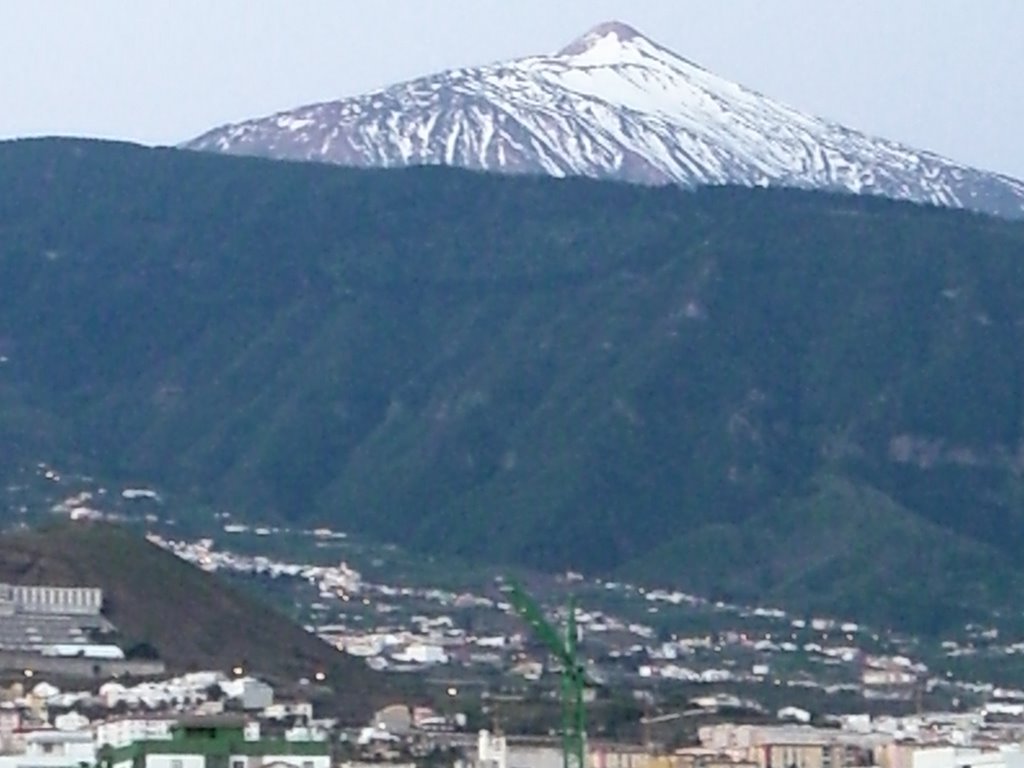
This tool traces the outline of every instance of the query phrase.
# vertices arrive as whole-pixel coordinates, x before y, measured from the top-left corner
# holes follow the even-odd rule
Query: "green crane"
[[[515,582],[509,582],[510,589],[508,595],[511,604],[517,612],[532,628],[535,634],[548,648],[561,665],[561,685],[563,720],[562,736],[563,742],[563,768],[584,768],[586,748],[584,693],[587,682],[585,671],[577,653],[577,630],[574,604],[571,597],[568,606],[568,615],[564,636],[547,620],[537,603]]]

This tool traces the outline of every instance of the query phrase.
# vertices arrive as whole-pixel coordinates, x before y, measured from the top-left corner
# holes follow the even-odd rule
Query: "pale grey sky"
[[[151,144],[174,144],[223,123],[364,91],[442,69],[556,50],[598,22],[615,19],[630,23],[652,39],[711,70],[803,110],[981,167],[1024,178],[1024,0],[515,0],[0,0],[0,138],[56,134],[116,138]]]

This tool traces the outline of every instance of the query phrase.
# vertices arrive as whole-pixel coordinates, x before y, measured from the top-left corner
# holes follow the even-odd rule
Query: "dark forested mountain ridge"
[[[0,143],[0,469],[41,459],[76,462],[111,475],[148,478],[184,498],[256,517],[322,521],[428,550],[548,567],[624,573],[733,596],[838,608],[932,627],[984,606],[1010,606],[1023,559],[1024,226],[974,214],[847,195],[724,187],[694,191],[532,177],[499,177],[441,168],[369,171],[65,140]]]

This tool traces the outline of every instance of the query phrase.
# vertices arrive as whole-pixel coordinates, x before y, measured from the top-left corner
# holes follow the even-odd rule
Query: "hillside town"
[[[146,521],[148,542],[209,573],[260,589],[278,606],[291,605],[307,630],[343,654],[382,674],[412,676],[438,691],[434,703],[398,696],[359,726],[345,720],[314,690],[325,681],[318,675],[282,687],[243,668],[173,671],[152,650],[123,645],[114,623],[104,614],[105,594],[94,585],[0,584],[0,662],[7,682],[0,692],[0,768],[76,768],[80,765],[205,768],[207,760],[227,760],[230,768],[276,765],[309,768],[365,764],[482,766],[488,768],[544,768],[562,764],[562,744],[548,715],[532,725],[502,712],[535,701],[553,715],[560,667],[515,611],[504,576],[457,589],[383,578],[389,567],[329,558],[331,552],[354,552],[346,534],[324,528],[296,532],[224,519],[216,536],[177,538],[151,514]],[[1024,647],[992,627],[968,625],[956,636],[928,645],[910,636],[833,617],[800,616],[775,607],[734,605],[675,590],[654,589],[567,573],[544,584],[545,611],[556,624],[567,620],[566,599],[571,593],[588,675],[596,687],[587,698],[596,708],[621,699],[633,702],[625,721],[613,727],[597,712],[586,752],[593,768],[968,768],[975,765],[1018,768],[1024,736],[1024,689],[961,674],[963,660],[1015,658]],[[83,525],[107,517],[78,496],[55,505],[53,512]],[[304,542],[309,559],[256,553],[260,544],[290,536]],[[154,491],[128,488],[117,497],[128,506],[154,501]]]
[[[710,691],[694,699],[718,709],[723,699],[761,713],[771,708],[757,699],[757,691],[769,686],[773,702],[789,693],[796,705],[809,694],[842,700],[845,696],[879,704],[913,703],[928,699],[982,703],[993,698],[1024,700],[1024,692],[1008,686],[962,678],[953,671],[956,661],[980,657],[1012,659],[1024,651],[1024,642],[1002,642],[997,629],[968,625],[959,638],[943,640],[935,649],[923,648],[917,639],[843,620],[823,617],[799,617],[774,607],[749,607],[709,601],[684,592],[645,588],[603,580],[589,582],[570,572],[555,586],[580,598],[575,614],[594,678],[639,692],[678,682]],[[547,667],[545,651],[532,638],[507,598],[507,586],[501,576],[473,591],[379,583],[368,579],[346,562],[330,565],[288,562],[265,556],[242,555],[217,547],[211,538],[182,542],[150,533],[150,541],[205,570],[288,583],[308,610],[307,629],[346,654],[363,658],[374,670],[400,672],[444,669],[448,675],[475,680],[502,678],[538,681]],[[689,633],[667,629],[663,619],[673,609],[701,619],[705,631]],[[330,539],[340,534],[322,528],[308,533],[314,539]],[[564,607],[550,606],[553,617],[564,618]],[[231,524],[227,531],[238,533],[243,526]],[[619,612],[597,606],[618,604]]]

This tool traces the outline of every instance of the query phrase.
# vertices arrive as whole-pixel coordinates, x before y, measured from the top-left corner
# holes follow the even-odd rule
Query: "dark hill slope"
[[[74,525],[50,528],[44,531],[9,534],[0,537],[0,582],[99,587],[104,590],[104,613],[122,634],[127,645],[144,642],[153,646],[171,670],[230,669],[241,662],[251,672],[284,685],[293,685],[302,677],[311,678],[316,671],[326,671],[336,707],[356,723],[371,715],[373,703],[383,703],[392,692],[383,677],[372,672],[359,660],[343,655],[259,601],[147,542],[140,534],[118,527]]]
[[[687,542],[704,528],[812,546],[828,541],[829,518],[803,514],[823,499],[858,499],[841,507],[852,532],[870,524],[873,540],[897,544],[851,550],[828,592],[845,609],[858,600],[897,620],[908,601],[935,607],[927,622],[957,619],[962,611],[1009,599],[1009,580],[1023,564],[1024,226],[974,215],[846,196],[725,188],[691,192],[533,178],[501,178],[447,170],[359,171],[84,142],[38,141],[0,144],[0,355],[1,427],[26,458],[57,450],[107,472],[142,477],[251,515],[324,520],[434,551],[605,571],[637,563],[648,577],[800,602],[821,582],[804,562],[744,547],[729,565]],[[969,570],[955,595],[937,595],[930,573],[980,558],[995,568]],[[900,587],[889,603],[864,592],[863,572]],[[852,491],[837,496],[818,491],[837,477]]]

